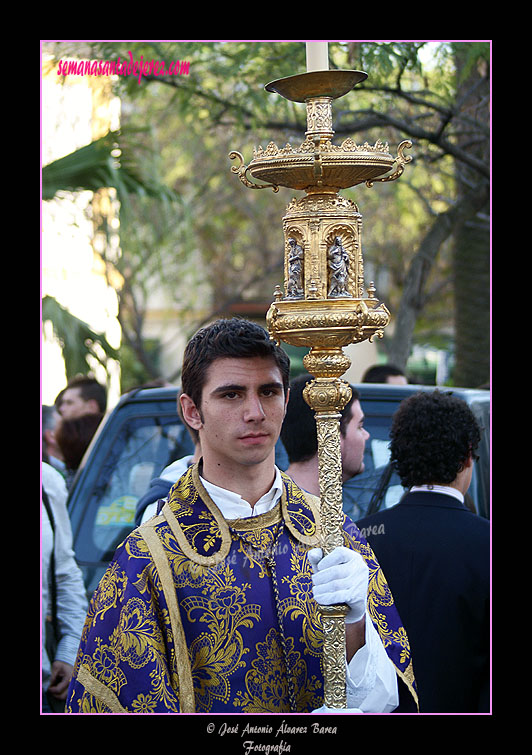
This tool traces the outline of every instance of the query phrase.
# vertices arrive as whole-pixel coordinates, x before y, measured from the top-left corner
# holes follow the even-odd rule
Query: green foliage
[[[50,200],[59,192],[89,190],[95,192],[102,188],[115,188],[124,213],[128,212],[130,205],[129,199],[131,195],[152,196],[161,201],[173,201],[177,199],[177,195],[167,187],[147,175],[143,175],[143,165],[146,151],[137,137],[146,129],[135,128],[109,132],[104,136],[73,152],[44,166],[42,170],[42,196],[44,200]]]
[[[121,392],[124,393],[142,385],[147,384],[159,375],[159,365],[158,361],[159,357],[160,345],[158,341],[154,339],[144,339],[143,348],[150,358],[151,364],[149,368],[140,360],[132,347],[126,343],[122,343],[118,351],[118,356],[120,364],[120,376]]]
[[[450,43],[450,51],[454,59],[460,59],[460,65],[456,67],[456,76],[458,84],[465,82],[471,74],[473,70],[481,67],[485,68],[489,65],[491,54],[491,46],[489,42],[485,41],[475,41],[467,43],[459,42]]]
[[[106,368],[108,359],[117,360],[119,356],[117,351],[109,345],[104,335],[97,333],[90,328],[88,324],[73,315],[56,301],[53,297],[45,296],[42,301],[42,318],[43,324],[48,321],[52,322],[54,334],[61,346],[65,365],[67,381],[79,374],[88,374],[91,370],[91,357],[96,360]]]

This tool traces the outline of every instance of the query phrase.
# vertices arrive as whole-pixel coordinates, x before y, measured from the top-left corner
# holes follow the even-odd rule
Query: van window
[[[79,561],[109,561],[117,546],[135,526],[134,521],[137,502],[148,490],[151,480],[157,477],[168,464],[189,452],[186,442],[188,435],[177,417],[128,417],[114,437],[109,449],[100,462],[91,496],[92,505],[87,506],[84,516],[83,536],[76,544],[76,553]]]

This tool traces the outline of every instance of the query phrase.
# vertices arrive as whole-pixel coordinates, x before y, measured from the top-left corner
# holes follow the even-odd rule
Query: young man
[[[185,421],[199,433],[202,458],[175,483],[161,512],[133,532],[119,548],[91,603],[68,697],[68,712],[156,712],[251,713],[310,712],[323,708],[323,634],[319,604],[347,603],[346,638],[348,670],[348,707],[357,711],[390,712],[397,704],[397,673],[409,677],[411,666],[406,637],[370,549],[356,537],[357,530],[351,522],[345,522],[345,545],[321,559],[319,501],[305,494],[274,466],[275,446],[285,413],[289,381],[289,359],[260,326],[236,319],[218,321],[198,332],[187,346],[183,361],[181,407]]]
[[[358,525],[367,537],[386,575],[410,640],[415,666],[420,713],[466,713],[489,712],[490,580],[489,576],[490,536],[489,522],[468,510],[464,504],[464,497],[470,485],[475,455],[480,439],[480,430],[474,415],[465,402],[451,394],[435,390],[414,395],[402,402],[394,417],[390,436],[391,459],[408,493],[393,507],[358,521]]]
[[[319,496],[319,472],[317,431],[314,413],[304,399],[303,390],[306,384],[312,379],[312,375],[301,375],[291,381],[287,412],[281,431],[281,437],[290,462],[286,472],[297,485],[308,493]],[[364,455],[365,445],[370,436],[364,426],[364,416],[357,391],[352,385],[352,394],[350,400],[341,413],[340,426],[340,435],[342,466],[342,483],[364,471]]]

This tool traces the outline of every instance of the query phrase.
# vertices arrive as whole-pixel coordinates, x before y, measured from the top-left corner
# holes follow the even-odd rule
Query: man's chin
[[[245,466],[252,466],[270,462],[273,466],[275,462],[275,447],[271,448],[249,447],[246,452],[240,455],[240,462]]]
[[[344,484],[349,480],[354,478],[359,475],[363,473],[365,469],[365,466],[363,462],[361,466],[357,471],[350,473],[345,474],[345,469],[342,478],[342,484]]]

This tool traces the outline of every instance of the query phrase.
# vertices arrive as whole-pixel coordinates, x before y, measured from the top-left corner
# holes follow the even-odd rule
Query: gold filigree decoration
[[[338,153],[358,153],[362,154],[366,153],[389,156],[389,149],[388,145],[379,140],[372,146],[367,141],[362,145],[357,144],[350,136],[343,141],[341,145],[335,145],[329,140],[322,141],[319,146],[319,150],[323,152]],[[294,148],[289,142],[281,149],[271,140],[265,148],[260,146],[253,149],[254,160],[259,160],[263,158],[276,157],[287,157],[295,155],[314,153],[316,146],[314,140],[308,137],[298,146]],[[231,155],[240,156],[239,152],[232,152]],[[233,172],[237,172],[233,167]]]

